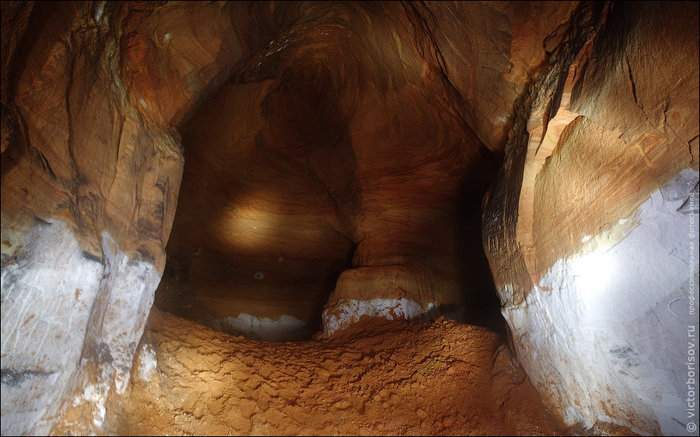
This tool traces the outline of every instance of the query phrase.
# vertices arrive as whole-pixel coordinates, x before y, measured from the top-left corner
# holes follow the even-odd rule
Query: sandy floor
[[[264,343],[233,337],[154,309],[144,339],[156,352],[157,366],[148,379],[144,379],[143,359],[140,355],[135,362],[132,381],[123,397],[111,399],[107,411],[116,412],[106,420],[121,435],[166,434],[367,434],[554,434],[562,431],[548,415],[522,371],[514,364],[510,353],[498,335],[486,329],[443,320],[430,324],[411,325],[398,322],[367,321],[348,332],[330,339],[293,343]]]

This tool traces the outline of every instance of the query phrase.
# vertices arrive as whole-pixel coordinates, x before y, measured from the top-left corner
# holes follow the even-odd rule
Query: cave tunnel
[[[246,334],[254,338],[300,340],[319,330],[322,308],[335,288],[332,303],[346,315],[326,317],[344,325],[375,309],[349,309],[359,298],[382,299],[385,310],[418,313],[410,299],[426,309],[439,303],[441,311],[459,317],[458,308],[476,310],[478,305],[466,305],[466,300],[479,301],[486,295],[496,299],[480,237],[481,198],[495,173],[489,152],[455,114],[411,83],[395,65],[375,65],[371,60],[398,53],[399,47],[384,44],[368,45],[350,31],[362,24],[351,21],[314,29],[325,37],[323,44],[295,26],[280,39],[284,52],[272,42],[240,75],[240,79],[227,82],[205,101],[181,129],[185,164],[177,211],[168,245],[164,278],[156,295],[156,306],[178,315],[200,321],[216,329]],[[337,14],[346,9],[360,18],[356,5],[335,6],[318,14]],[[395,101],[381,102],[385,93],[391,93]],[[379,110],[383,117],[367,116]],[[500,319],[497,306],[490,307]]]
[[[692,2],[2,2],[2,435],[70,434],[347,435],[552,435],[697,435],[696,373],[698,278],[698,3]]]

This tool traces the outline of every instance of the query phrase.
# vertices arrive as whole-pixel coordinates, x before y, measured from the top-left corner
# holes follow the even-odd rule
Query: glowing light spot
[[[264,249],[268,237],[277,229],[282,218],[275,210],[276,205],[271,202],[259,200],[267,193],[259,193],[237,199],[236,203],[225,210],[216,220],[217,233],[222,236],[224,244],[230,247],[241,248],[252,254]]]
[[[170,33],[166,33],[164,36],[164,41],[166,42],[170,40],[171,39],[171,35]]]
[[[139,99],[139,103],[142,107],[146,108],[147,107],[146,103],[143,99]]]
[[[590,235],[585,235],[587,236],[582,237],[581,242],[584,243],[588,241],[592,238]]]
[[[101,2],[96,4],[94,14],[95,21],[99,23],[104,13],[105,2]]]
[[[588,255],[571,260],[572,271],[577,288],[584,302],[588,305],[595,301],[600,294],[608,287],[615,270],[616,261],[614,255],[610,252],[605,252],[597,251]]]

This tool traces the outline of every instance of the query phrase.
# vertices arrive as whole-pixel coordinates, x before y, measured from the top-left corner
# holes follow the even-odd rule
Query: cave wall
[[[469,202],[472,236],[478,235],[480,198],[494,170],[489,154],[465,123],[449,97],[453,91],[435,61],[418,50],[428,42],[426,33],[415,33],[404,4],[311,4],[301,17],[269,44],[260,56],[219,90],[182,129],[187,158],[180,205],[168,251],[173,268],[171,281],[165,280],[161,288],[165,308],[191,318],[214,318],[208,323],[234,332],[253,315],[269,324],[286,315],[312,326],[324,303],[323,328],[328,335],[365,315],[412,318],[439,307],[454,312],[484,286],[485,260],[469,279],[460,277],[461,266],[480,263],[480,240],[465,241],[456,208],[460,201]]]
[[[560,29],[577,6],[575,2],[554,7],[545,3],[518,4],[462,3],[300,4],[291,23],[209,100],[183,128],[186,160],[180,211],[168,249],[170,264],[158,293],[158,304],[169,311],[205,322],[218,329],[255,336],[266,329],[269,337],[300,338],[314,328],[319,307],[324,301],[323,330],[327,335],[367,315],[408,319],[441,313],[461,314],[493,289],[477,239],[482,194],[505,144],[507,130],[513,120],[512,105],[549,52],[563,38]]]
[[[347,49],[368,45],[363,60],[343,59],[346,68],[362,68],[379,82],[363,101],[349,97],[336,100],[366,108],[381,103],[385,92],[410,94],[387,106],[407,103],[411,116],[393,124],[397,130],[381,149],[366,148],[364,161],[375,200],[369,203],[368,216],[354,223],[357,266],[373,263],[379,266],[400,257],[401,247],[412,244],[407,232],[421,227],[413,223],[403,227],[404,241],[377,256],[372,253],[382,246],[383,215],[391,217],[404,212],[414,200],[404,199],[385,212],[378,201],[384,195],[400,196],[403,185],[427,192],[431,173],[450,182],[447,194],[427,195],[422,209],[440,203],[439,224],[449,210],[447,199],[456,191],[457,174],[443,174],[449,160],[466,163],[481,147],[454,109],[422,119],[421,106],[426,99],[442,100],[440,108],[452,107],[439,68],[417,56],[424,48],[414,48],[415,23],[406,16],[406,5],[343,6],[350,18],[340,17],[327,7],[310,3],[268,4],[263,3],[161,4],[88,2],[76,3],[3,4],[2,137],[2,396],[3,433],[46,433],[67,402],[84,403],[94,418],[82,432],[101,427],[106,396],[124,391],[133,354],[165,265],[165,250],[175,213],[184,157],[179,129],[230,77],[238,78],[231,85],[269,86],[277,75],[282,88],[271,94],[269,107],[309,97],[283,87],[311,82],[301,67],[279,67],[278,49],[297,33],[306,40],[289,60],[303,66],[307,61],[329,80],[365,78],[325,68],[326,58],[339,59]],[[349,239],[331,234],[329,228],[347,233],[348,224],[334,223],[362,210],[345,184],[356,175],[331,181],[339,166],[323,156],[343,136],[317,146],[309,174],[324,175],[311,191],[326,183],[329,197],[350,197],[321,223],[345,257]],[[380,182],[376,175],[403,135],[418,154],[424,140],[433,145],[445,143],[449,146],[434,152],[408,183],[400,176]],[[374,290],[382,290],[386,280],[394,295],[402,283],[414,287],[431,274],[395,267],[385,279],[386,268],[373,267],[354,272],[354,284],[374,281]],[[296,147],[315,131],[294,132],[294,117],[280,111],[268,120],[270,135],[297,137],[282,146],[281,155],[294,156]],[[373,127],[369,130],[355,129],[369,143],[386,127],[372,116],[353,120]],[[444,115],[456,130],[446,139],[425,139],[436,132],[431,124]],[[383,316],[414,317],[426,304],[422,302],[408,314],[388,313],[392,305],[380,307]],[[324,56],[315,59],[313,41],[329,37]],[[343,28],[357,29],[355,41],[343,47]],[[448,285],[454,287],[455,265],[448,263],[443,267]],[[422,301],[433,299],[431,287],[422,286]],[[342,93],[356,94],[359,83],[348,83]],[[353,316],[378,313],[371,304]],[[397,21],[396,34],[383,29],[393,20]],[[393,40],[390,52],[384,54],[381,44]],[[368,55],[389,57],[390,62],[377,62]],[[417,163],[395,171],[410,173]],[[416,247],[411,258],[422,258]]]
[[[3,2],[2,185],[2,434],[47,433],[66,402],[85,402],[93,406],[94,426],[99,426],[104,415],[103,402],[110,391],[122,392],[128,380],[133,352],[140,339],[165,262],[165,248],[175,211],[183,163],[180,139],[174,127],[200,97],[227,76],[227,72],[258,43],[236,33],[246,34],[245,24],[235,26],[238,5],[152,5],[97,2],[43,3],[20,6]],[[17,16],[6,28],[4,19]]]
[[[410,319],[467,306],[488,287],[478,240],[480,197],[498,160],[504,163],[483,207],[483,243],[519,360],[550,407],[569,423],[604,430],[615,424],[640,433],[679,433],[677,412],[682,411],[681,342],[697,317],[687,313],[690,301],[697,302],[697,234],[689,231],[697,221],[698,154],[697,99],[698,68],[697,5],[524,2],[500,3],[175,3],[153,4],[100,2],[2,3],[2,434],[47,433],[67,403],[84,404],[89,417],[75,429],[85,434],[101,429],[106,397],[124,392],[132,359],[165,267],[167,244],[171,265],[158,293],[165,308],[200,318],[204,313],[252,324],[243,314],[278,322],[286,314],[293,325],[307,330],[329,291],[321,321],[327,335],[365,315]]]
[[[616,4],[590,9],[568,30],[566,41],[552,55],[547,71],[535,78],[528,94],[518,103],[526,115],[516,122],[506,147],[504,168],[489,196],[484,211],[484,243],[520,361],[545,399],[559,410],[566,422],[609,432],[611,423],[639,433],[686,434],[687,347],[697,329],[698,99],[697,4]]]

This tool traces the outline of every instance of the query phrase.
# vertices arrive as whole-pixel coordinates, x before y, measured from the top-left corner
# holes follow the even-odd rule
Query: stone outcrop
[[[224,80],[228,69],[243,57],[250,42],[236,37],[231,10],[244,5],[168,5],[164,6],[87,2],[22,4],[2,3],[3,26],[2,139],[2,434],[46,433],[73,392],[101,391],[95,395],[97,411],[111,387],[120,392],[128,380],[131,359],[142,332],[165,261],[165,248],[175,211],[183,163],[182,151],[176,126],[206,91]],[[152,39],[163,24],[171,31],[172,43]]]
[[[515,108],[523,114],[512,130],[505,151],[505,164],[496,186],[490,191],[484,214],[484,243],[518,356],[534,383],[552,406],[556,405],[566,421],[604,430],[608,424],[623,425],[638,433],[685,434],[688,336],[697,330],[697,311],[698,73],[697,5],[615,5],[594,7],[571,23],[565,42],[552,53],[549,67],[538,76]]]

